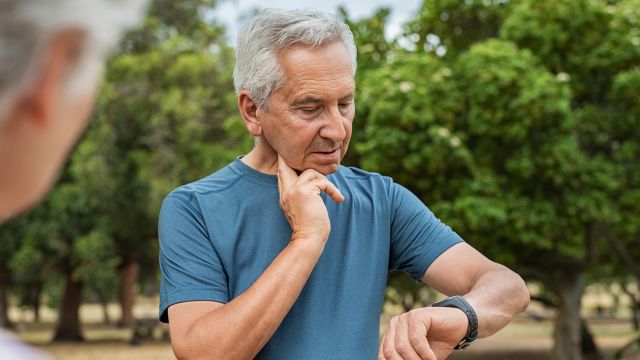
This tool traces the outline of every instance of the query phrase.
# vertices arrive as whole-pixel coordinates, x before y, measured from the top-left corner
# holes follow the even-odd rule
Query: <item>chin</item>
[[[327,176],[334,173],[339,169],[340,165],[339,163],[335,164],[331,164],[315,165],[309,166],[304,168],[304,170],[311,169],[315,170],[324,175]]]

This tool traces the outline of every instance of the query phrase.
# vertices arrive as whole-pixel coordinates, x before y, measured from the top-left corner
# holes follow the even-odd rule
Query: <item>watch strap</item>
[[[454,349],[457,350],[464,349],[469,346],[472,342],[478,338],[478,323],[477,316],[472,306],[461,296],[456,295],[435,303],[431,307],[451,307],[460,309],[464,312],[468,319],[468,330],[466,336],[458,343]]]

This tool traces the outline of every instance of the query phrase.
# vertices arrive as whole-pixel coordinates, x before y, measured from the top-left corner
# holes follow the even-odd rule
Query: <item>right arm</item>
[[[307,170],[299,176],[279,158],[278,180],[281,207],[292,228],[291,242],[274,260],[254,284],[243,293],[226,304],[204,301],[197,301],[180,303],[170,306],[168,310],[172,345],[175,355],[180,359],[243,359],[255,357],[271,337],[297,299],[322,252],[330,231],[330,225],[326,208],[320,196],[320,192],[325,192],[333,199],[340,202],[344,200],[338,189],[321,174],[313,170]]]

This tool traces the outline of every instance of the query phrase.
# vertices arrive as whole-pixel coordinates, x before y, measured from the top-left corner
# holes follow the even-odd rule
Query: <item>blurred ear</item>
[[[30,119],[36,126],[49,126],[55,117],[56,109],[64,100],[64,96],[66,92],[69,75],[75,66],[82,52],[82,46],[85,32],[77,29],[70,29],[58,32],[53,35],[42,55],[34,79],[23,95],[19,99],[12,118]]]
[[[254,101],[251,99],[250,94],[247,90],[243,90],[239,92],[238,101],[238,107],[243,118],[245,125],[250,133],[254,136],[260,136],[262,133],[262,126],[260,120],[257,115],[258,111],[258,108]]]

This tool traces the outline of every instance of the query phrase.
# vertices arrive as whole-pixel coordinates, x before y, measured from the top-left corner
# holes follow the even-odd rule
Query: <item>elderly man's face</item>
[[[355,111],[354,98],[355,86],[351,60],[345,46],[340,42],[334,42],[318,48],[296,47],[280,53],[279,60],[285,74],[286,82],[284,86],[273,93],[270,99],[268,111],[257,110],[263,127],[262,138],[293,168],[301,171],[312,168],[326,175],[336,171],[348,148]]]

